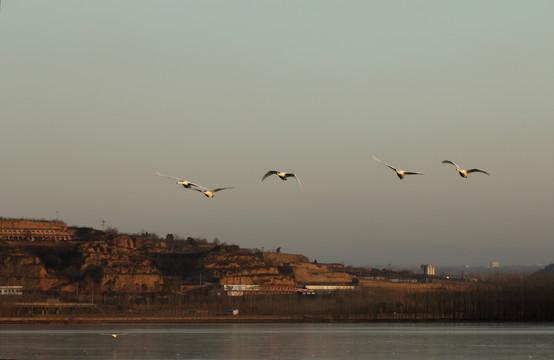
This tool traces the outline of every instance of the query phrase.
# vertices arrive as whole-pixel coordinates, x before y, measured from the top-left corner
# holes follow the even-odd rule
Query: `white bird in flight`
[[[200,192],[202,192],[206,197],[210,198],[214,197],[214,193],[223,190],[227,189],[231,189],[234,187],[226,187],[222,188],[211,189],[201,188],[193,188],[191,189]]]
[[[377,158],[373,155],[372,157],[377,161],[381,163],[395,171],[397,175],[400,179],[402,179],[406,176],[404,175],[425,175],[424,173],[416,172],[412,172],[400,170],[393,166],[383,162]]]
[[[163,177],[172,179],[178,181],[176,182],[178,185],[182,185],[183,187],[188,189],[192,187],[192,186],[203,189],[203,187],[194,183],[187,181],[183,179],[170,176],[162,174],[158,172],[157,171],[157,175]]]
[[[443,160],[442,163],[446,163],[454,165],[460,176],[464,178],[467,178],[468,174],[471,173],[476,172],[480,172],[490,176],[491,175],[487,172],[483,170],[475,168],[473,169],[465,170],[460,168],[457,164],[452,161],[448,160]]]
[[[278,176],[282,179],[280,180],[286,181],[288,177],[294,177],[297,181],[301,189],[302,189],[302,185],[299,179],[294,173],[290,173],[282,172],[274,170],[270,170],[266,172],[266,173],[260,180],[260,184],[266,178],[274,174]]]
[[[114,339],[115,339],[119,336],[125,335],[128,333],[103,333],[100,335],[108,335],[112,337]]]

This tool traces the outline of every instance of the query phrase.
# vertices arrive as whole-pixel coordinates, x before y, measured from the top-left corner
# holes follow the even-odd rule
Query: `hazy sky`
[[[304,254],[320,262],[343,262],[347,265],[458,264],[482,265],[498,260],[502,265],[554,263],[554,143],[554,2],[550,1],[168,1],[3,1],[0,12],[0,216],[55,219],[56,214],[69,225],[101,228],[101,221],[126,233],[153,232],[163,237],[168,233],[219,240],[244,247]],[[209,199],[156,175],[156,171],[210,187],[235,186]],[[259,179],[269,169],[292,171],[300,177],[303,187],[271,177],[260,184]],[[391,170],[371,159],[371,154],[402,169],[430,173],[399,180]],[[492,173],[460,178],[453,166],[440,163],[447,158],[466,168],[480,167]]]

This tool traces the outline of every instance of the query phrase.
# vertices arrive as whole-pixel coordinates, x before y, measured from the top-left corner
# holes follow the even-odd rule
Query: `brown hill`
[[[303,255],[256,251],[199,239],[177,239],[169,233],[165,240],[151,234],[130,235],[111,230],[105,232],[88,228],[69,228],[61,222],[6,221],[0,217],[0,285],[16,285],[1,289],[12,293],[0,297],[0,315],[23,321],[31,316],[44,322],[44,315],[87,314],[98,316],[120,314],[125,322],[129,314],[136,314],[135,321],[144,321],[143,315],[164,314],[169,322],[177,315],[190,320],[190,315],[209,314],[225,317],[226,309],[238,309],[251,320],[260,315],[298,317],[304,321],[323,319],[327,321],[392,319],[407,320],[423,319],[452,320],[516,320],[537,321],[553,319],[552,300],[552,273],[539,273],[523,278],[516,275],[492,278],[486,283],[475,283],[417,276],[410,272],[347,267],[342,264],[313,264]],[[55,321],[76,321],[68,316]],[[231,285],[216,288],[210,284]],[[297,285],[305,285],[304,289],[298,289]]]
[[[110,294],[130,293],[137,294],[178,292],[185,288],[196,286],[200,283],[259,285],[294,285],[298,283],[344,283],[353,281],[352,275],[330,271],[325,265],[314,265],[303,255],[272,252],[256,252],[233,245],[218,245],[198,239],[165,240],[149,234],[136,235],[120,234],[115,231],[101,231],[88,228],[68,228],[61,222],[10,221],[2,227],[0,220],[0,228],[7,229],[0,239],[0,285],[22,285],[26,292],[55,294],[80,292],[85,293]],[[38,239],[37,235],[44,230],[49,230],[51,236]]]

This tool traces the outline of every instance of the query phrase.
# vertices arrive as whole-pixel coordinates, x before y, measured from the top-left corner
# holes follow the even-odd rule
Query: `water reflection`
[[[554,326],[547,324],[511,324],[199,324],[181,325],[143,324],[103,326],[99,325],[66,326],[4,325],[0,326],[0,358],[21,359],[243,359],[344,359],[389,359],[393,358],[404,359],[549,359],[554,350]],[[113,333],[127,333],[115,338],[104,334]]]

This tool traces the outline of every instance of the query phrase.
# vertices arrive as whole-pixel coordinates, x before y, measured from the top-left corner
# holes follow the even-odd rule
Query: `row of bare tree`
[[[199,314],[218,315],[223,314],[229,309],[239,309],[241,315],[292,316],[317,316],[341,320],[361,320],[384,319],[429,320],[435,319],[477,321],[554,321],[554,274],[535,274],[530,276],[500,275],[483,283],[469,285],[462,290],[453,291],[446,289],[423,292],[410,290],[390,289],[346,291],[312,295],[294,294],[275,294],[271,295],[249,294],[242,296],[215,295],[209,288],[184,293],[164,295],[144,294],[125,294],[107,296],[103,294],[81,294],[77,297],[70,295],[59,298],[60,302],[71,302],[96,304],[94,308],[69,308],[73,311],[83,311],[115,314],[130,313],[181,316]],[[21,296],[0,296],[0,316],[11,316],[34,315],[34,310],[20,306],[21,304],[36,301],[40,294]],[[50,311],[57,311],[53,305]]]

